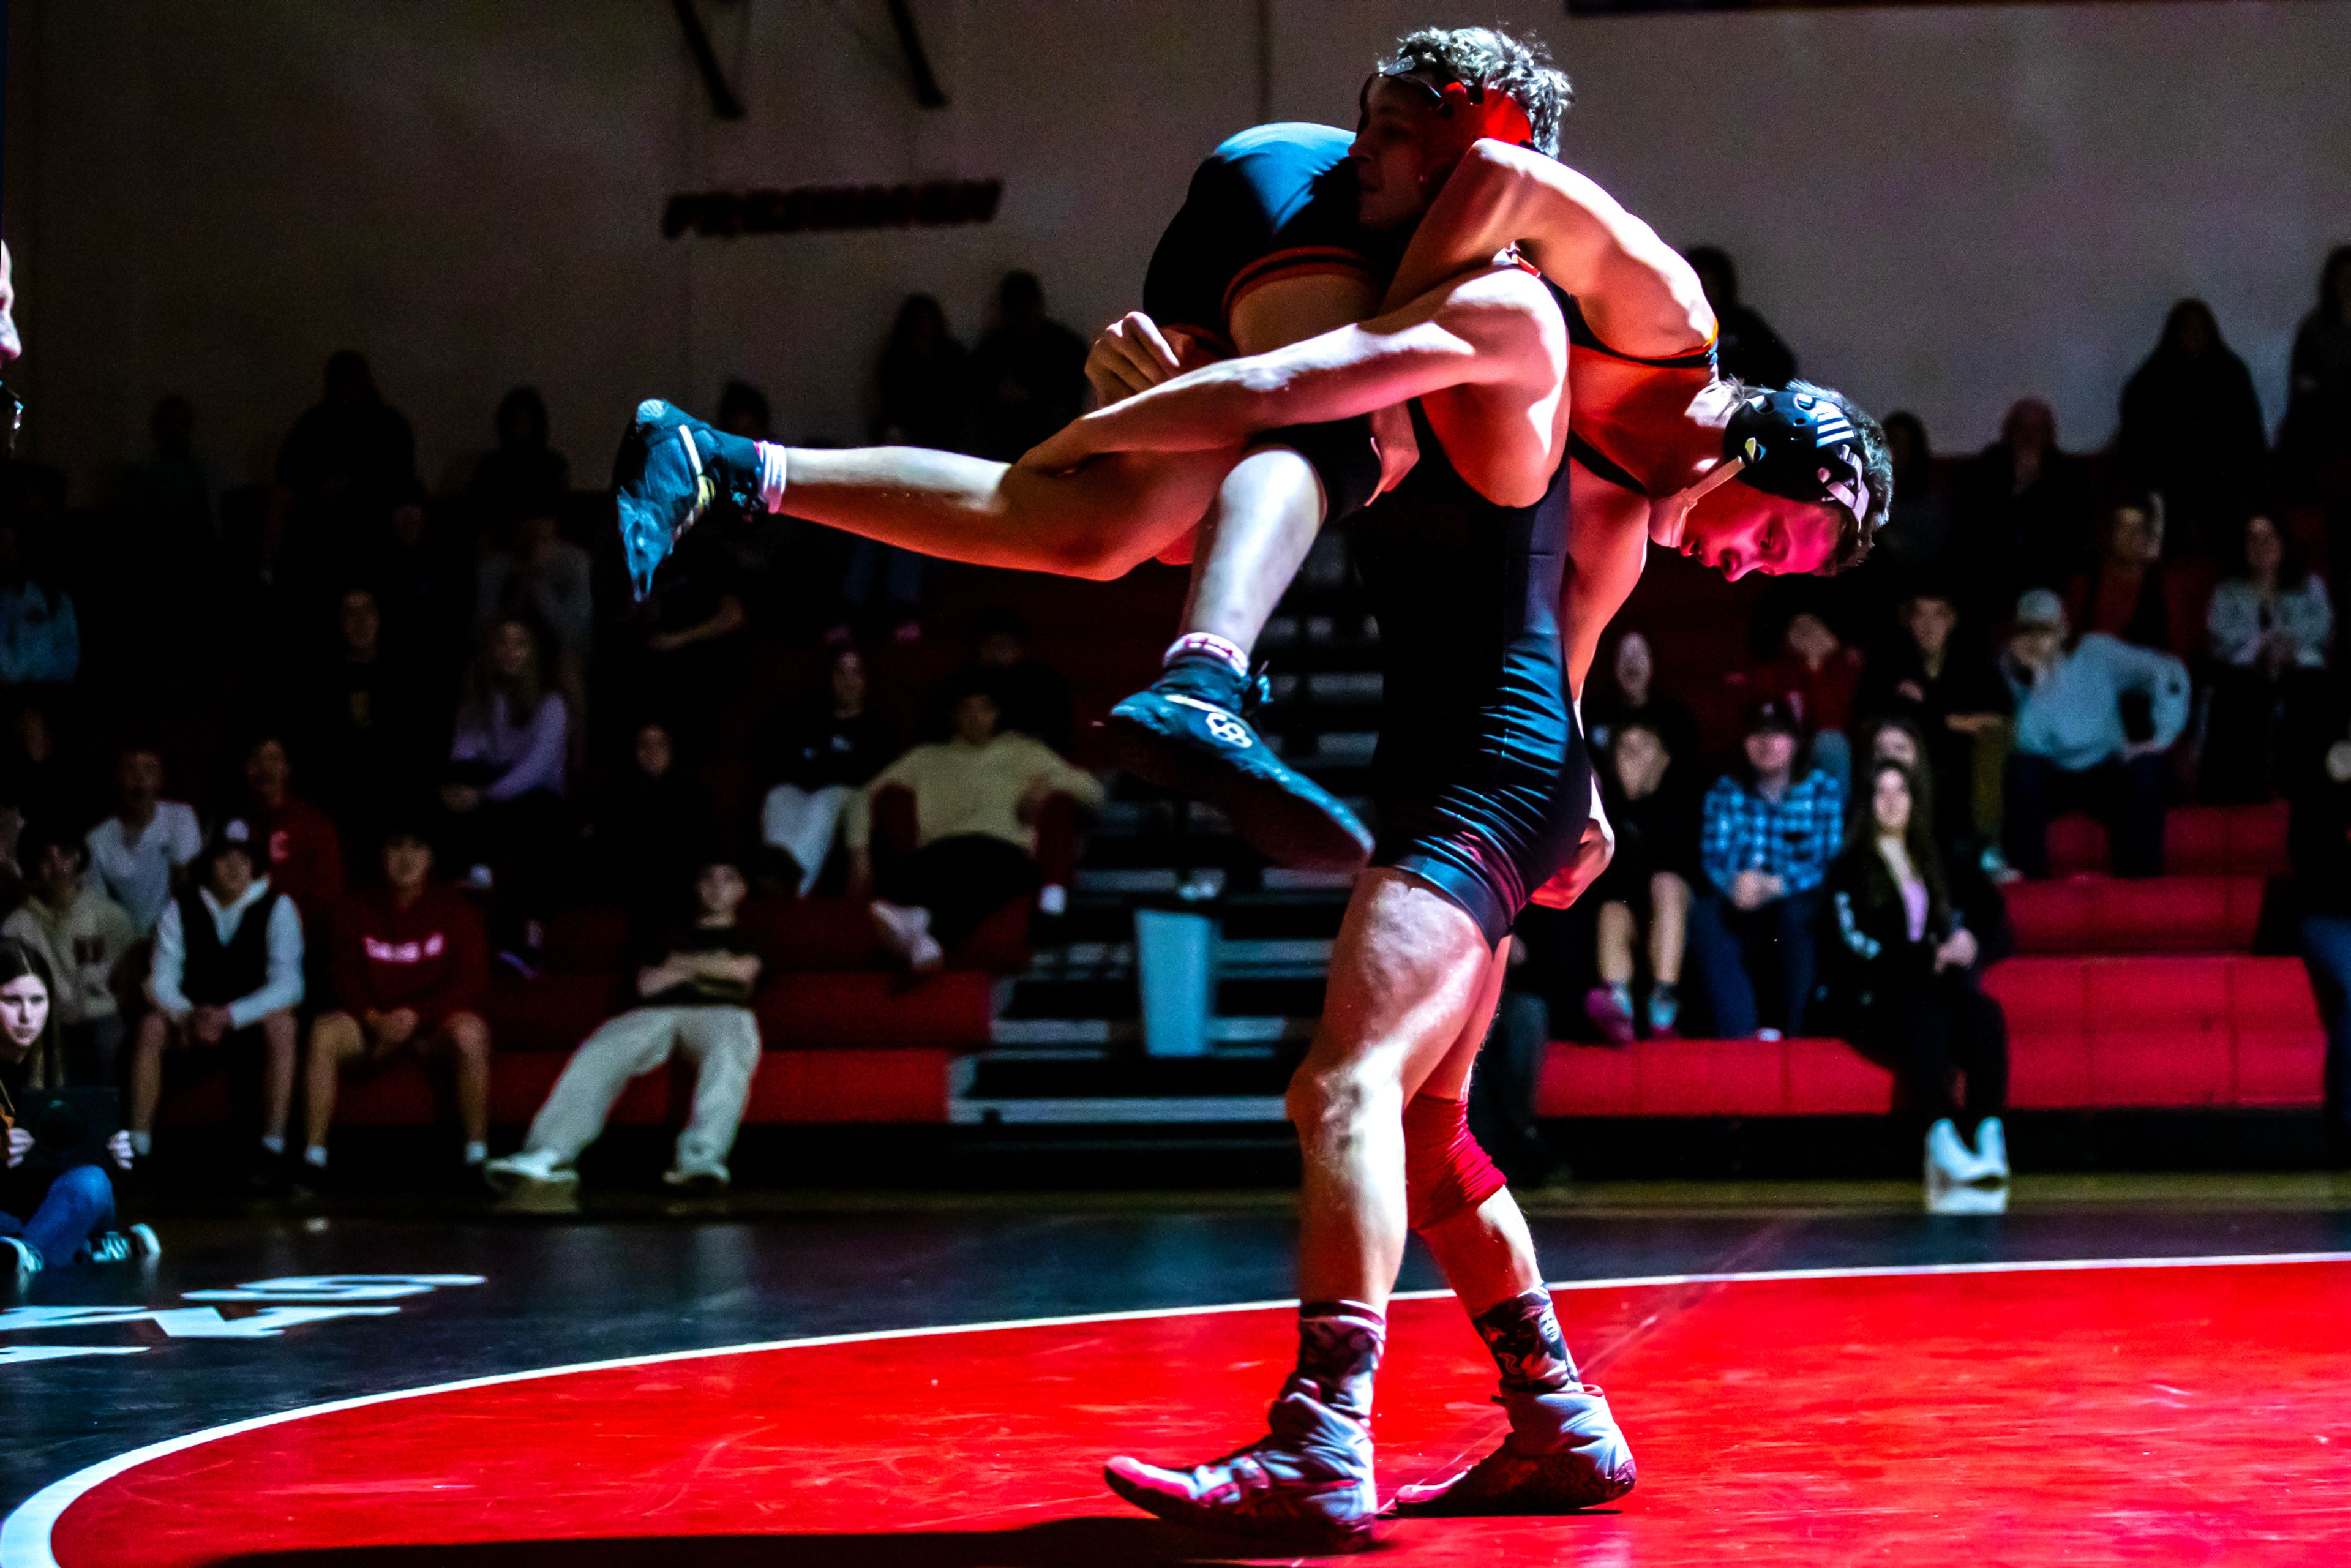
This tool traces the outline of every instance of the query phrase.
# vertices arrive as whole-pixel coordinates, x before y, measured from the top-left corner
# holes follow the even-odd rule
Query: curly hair
[[[1399,40],[1396,58],[1409,57],[1414,63],[1410,69],[1468,86],[1499,90],[1514,99],[1526,115],[1532,131],[1533,146],[1549,156],[1557,156],[1561,127],[1573,98],[1568,76],[1554,67],[1546,46],[1531,36],[1522,39],[1489,27],[1421,28]]]
[[[1895,489],[1895,472],[1885,433],[1878,422],[1841,392],[1800,380],[1790,380],[1786,391],[1806,392],[1838,408],[1855,429],[1860,443],[1870,504],[1865,516],[1856,517],[1845,513],[1849,520],[1841,528],[1838,546],[1820,574],[1834,575],[1859,565],[1870,551],[1877,532],[1886,524]]]

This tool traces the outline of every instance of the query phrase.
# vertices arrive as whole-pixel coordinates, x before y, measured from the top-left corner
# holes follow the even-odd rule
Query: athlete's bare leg
[[[1421,1228],[1418,1232],[1465,1311],[1474,1318],[1499,1302],[1542,1285],[1542,1274],[1524,1218],[1508,1189],[1503,1187],[1470,1209]],[[1489,967],[1479,1006],[1453,1046],[1418,1090],[1419,1095],[1452,1101],[1467,1101],[1473,1065],[1490,1029],[1508,965],[1509,944],[1507,938]]]
[[[1247,655],[1319,535],[1326,513],[1321,483],[1305,459],[1288,448],[1271,447],[1250,453],[1226,476],[1208,517],[1201,524],[1181,631],[1222,637]]]

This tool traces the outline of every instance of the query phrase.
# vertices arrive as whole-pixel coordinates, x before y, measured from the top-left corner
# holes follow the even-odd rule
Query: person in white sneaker
[[[152,1230],[137,1225],[127,1233],[112,1230],[116,1214],[113,1183],[105,1164],[127,1173],[133,1162],[130,1135],[118,1129],[105,1143],[106,1164],[59,1157],[20,1118],[18,1108],[40,1077],[55,1074],[53,990],[44,960],[32,947],[13,938],[0,936],[0,1129],[5,1129],[5,1171],[0,1171],[0,1277],[12,1276],[20,1288],[35,1275],[86,1257],[103,1263],[160,1253]]]
[[[2008,1078],[2007,1027],[2000,1004],[1979,989],[1973,977],[1982,946],[1950,898],[1949,878],[1934,843],[1926,777],[1899,763],[1879,759],[1865,773],[1846,844],[1827,877],[1832,930],[1823,1000],[1842,1038],[1897,1071],[1915,1112],[1927,1123],[1925,1154],[1928,1187],[2005,1184],[2009,1175],[2002,1124]],[[1954,1070],[1965,1076],[1964,1101],[1953,1094]],[[1974,1147],[1961,1135],[1961,1124],[1975,1130]]]
[[[607,1021],[580,1045],[532,1123],[520,1153],[488,1161],[484,1175],[500,1193],[576,1184],[575,1160],[601,1134],[611,1109],[631,1079],[659,1069],[681,1050],[696,1066],[692,1110],[664,1182],[683,1190],[723,1188],[731,1179],[726,1162],[733,1145],[762,1049],[758,1023],[750,1005],[762,961],[736,918],[748,889],[741,870],[729,861],[706,864],[696,880],[697,916],[672,940],[663,959],[640,970],[636,984],[643,1004]]]

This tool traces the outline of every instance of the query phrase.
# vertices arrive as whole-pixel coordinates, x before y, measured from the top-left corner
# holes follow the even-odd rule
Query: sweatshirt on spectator
[[[551,692],[544,694],[528,722],[518,726],[511,721],[508,699],[503,692],[493,697],[487,716],[460,716],[451,755],[453,762],[486,764],[493,776],[481,790],[488,800],[509,800],[538,789],[564,793],[568,714],[562,696]]]
[[[1816,671],[1792,652],[1783,652],[1746,674],[1734,674],[1730,680],[1743,705],[1774,697],[1785,700],[1807,736],[1824,730],[1844,731],[1849,724],[1855,697],[1861,685],[1864,664],[1860,652],[1846,646],[1829,656]]]
[[[80,650],[76,610],[70,594],[27,580],[12,589],[0,587],[0,684],[62,684],[72,681],[78,674]]]
[[[464,895],[444,887],[428,887],[405,909],[398,905],[388,889],[373,888],[346,902],[336,923],[331,956],[331,979],[336,1005],[355,1016],[408,1009],[417,1012],[421,1029],[434,1029],[453,1014],[478,1009],[487,981],[486,941],[479,917]]]
[[[256,807],[249,818],[264,838],[267,861],[266,871],[274,884],[293,899],[300,910],[315,916],[329,914],[342,896],[344,877],[340,838],[331,818],[309,802],[289,794],[276,810]]]
[[[2324,669],[2334,630],[2331,604],[2324,580],[2314,571],[2294,588],[2279,590],[2265,605],[2254,582],[2238,578],[2216,585],[2208,608],[2207,628],[2213,656],[2225,664],[2245,668],[2256,663],[2263,636],[2281,632],[2293,645],[2294,665],[2306,669]]]
[[[1031,786],[1042,779],[1053,791],[1068,794],[1090,810],[1099,807],[1105,794],[1099,781],[1029,736],[1007,732],[977,748],[959,740],[917,746],[899,758],[852,799],[843,818],[843,841],[852,849],[865,849],[870,841],[872,795],[893,785],[910,789],[915,797],[918,837],[922,845],[956,835],[980,834],[995,837],[1034,854],[1035,828],[1019,821],[1019,805]]]
[[[199,1004],[226,1008],[232,1029],[248,1028],[267,1013],[295,1008],[304,1000],[302,925],[293,901],[274,889],[266,878],[256,878],[244,896],[224,908],[208,887],[196,888],[170,902],[157,925],[150,989],[158,1007],[175,1021],[183,1020]],[[210,929],[188,929],[194,919],[203,919]],[[255,919],[265,923],[257,932],[250,925]]]
[[[2105,633],[2090,632],[2060,656],[2036,684],[2012,664],[2007,673],[2016,701],[2016,749],[2047,758],[2066,771],[2085,771],[2117,756],[2128,741],[2118,701],[2125,692],[2143,692],[2150,699],[2155,749],[2167,749],[2181,736],[2189,714],[2189,681],[2185,665],[2172,655],[2125,643]]]
[[[725,1006],[749,1008],[756,982],[745,982],[712,974],[700,973],[643,998],[643,1006],[657,1007]],[[758,956],[758,950],[749,935],[737,924],[719,926],[690,925],[677,934],[668,946],[664,958],[682,957],[690,961],[696,957],[716,956],[727,957]]]
[[[119,816],[110,816],[91,829],[86,838],[92,872],[105,891],[125,909],[141,937],[152,932],[172,897],[172,873],[194,860],[202,848],[203,835],[194,810],[182,801],[157,801],[154,818],[134,837]]]
[[[0,935],[23,942],[43,956],[56,980],[56,1015],[61,1024],[73,1025],[117,1015],[120,1007],[112,988],[113,972],[124,955],[139,939],[130,915],[96,886],[85,882],[69,905],[60,913],[38,896],[29,898],[0,925]]]

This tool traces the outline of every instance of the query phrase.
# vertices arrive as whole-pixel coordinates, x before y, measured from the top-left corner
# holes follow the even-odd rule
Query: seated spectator
[[[973,356],[972,377],[975,400],[973,450],[982,456],[1010,463],[1082,412],[1087,391],[1084,371],[1087,341],[1049,316],[1040,282],[1032,272],[1014,271],[1006,274],[998,289],[998,323],[982,338]]]
[[[2046,875],[2048,822],[2075,806],[2101,816],[2109,829],[2116,875],[2146,878],[2161,873],[2165,816],[2165,753],[2180,736],[2189,716],[2189,679],[2180,660],[2095,632],[2069,645],[2066,612],[2054,592],[2032,589],[2019,599],[2004,670],[2016,705],[2014,749],[2009,758],[2004,830],[2007,862],[2030,878]],[[2135,693],[2147,703],[2153,734],[2133,741],[2125,730],[2123,698]]]
[[[94,1262],[153,1258],[162,1250],[152,1229],[142,1224],[115,1232],[115,1196],[106,1165],[123,1174],[131,1170],[134,1158],[129,1134],[118,1130],[106,1141],[104,1163],[72,1163],[72,1156],[44,1146],[37,1125],[28,1125],[34,1062],[52,1017],[51,990],[41,958],[14,940],[0,939],[0,1124],[6,1135],[5,1175],[0,1176],[0,1245],[5,1245],[8,1270],[20,1291],[33,1275],[87,1258]]]
[[[1894,473],[1893,499],[1880,544],[1889,562],[1901,569],[1941,578],[1949,568],[1952,524],[1951,503],[1937,482],[1927,431],[1917,414],[1898,409],[1885,416],[1882,424]]]
[[[2091,486],[2085,460],[2059,449],[2053,409],[2040,399],[2024,399],[2012,405],[2004,417],[2001,438],[1971,460],[1960,476],[1955,497],[1956,559],[1963,573],[1963,609],[1981,622],[2004,617],[2018,594],[2030,587],[2062,588],[2087,563]]]
[[[677,894],[706,860],[713,831],[711,803],[697,781],[678,763],[675,744],[666,726],[656,720],[639,725],[632,737],[629,763],[600,790],[590,831],[590,847],[601,887],[617,891],[641,925],[649,919],[664,931],[675,912]]]
[[[0,926],[0,934],[39,956],[52,982],[52,1011],[64,1049],[65,1082],[77,1084],[112,1085],[124,1028],[118,995],[123,965],[140,940],[130,915],[86,876],[87,848],[80,841],[34,821],[18,840],[17,852],[31,894]]]
[[[2067,583],[2065,607],[2070,623],[2087,632],[2101,632],[2140,646],[2168,651],[2185,658],[2194,650],[2196,588],[2192,574],[2170,567],[2163,559],[2165,530],[2163,504],[2157,496],[2142,494],[2125,498],[2105,512],[2102,549],[2096,560]]]
[[[2351,739],[2337,714],[2334,742],[2293,782],[2292,852],[2294,888],[2303,912],[2299,931],[2302,950],[2325,1020],[2328,1044],[2324,1082],[2331,1158],[2338,1167],[2351,1164]]]
[[[2201,793],[2210,801],[2241,802],[2263,800],[2289,758],[2304,750],[2325,696],[2325,673],[2334,635],[2331,603],[2324,580],[2310,570],[2285,532],[2266,513],[2256,510],[2242,519],[2236,536],[2232,573],[2214,588],[2205,622],[2215,667],[2202,757]]]
[[[871,850],[872,798],[881,790],[902,786],[914,795],[918,849],[901,865],[885,867],[870,910],[884,945],[919,973],[940,967],[945,950],[977,930],[995,911],[1038,888],[1036,821],[1047,800],[1058,793],[1070,796],[1087,810],[1098,808],[1105,796],[1100,782],[1029,736],[999,733],[999,708],[990,689],[971,682],[955,703],[953,738],[908,750],[852,798],[844,815],[844,838],[852,854],[853,887],[876,887]]]
[[[0,685],[61,686],[73,681],[80,667],[81,651],[78,617],[73,598],[31,559],[35,547],[16,523],[0,523]]]
[[[2321,267],[2316,307],[2299,323],[2291,355],[2288,407],[2280,430],[2279,451],[2287,476],[2298,491],[2338,503],[2351,497],[2351,245],[2335,246]]]
[[[518,906],[535,909],[548,884],[551,858],[560,837],[567,772],[569,715],[562,695],[545,687],[538,644],[528,624],[510,618],[496,624],[485,638],[466,679],[441,799],[447,816],[446,837],[475,885],[485,888],[518,881]]]
[[[80,803],[82,796],[59,757],[56,727],[46,705],[29,696],[16,707],[5,738],[0,738],[0,783],[17,807],[22,820],[37,823],[53,831],[78,831],[88,817]]]
[[[739,687],[743,671],[742,652],[750,618],[738,587],[747,572],[733,547],[714,531],[697,528],[682,538],[677,552],[664,564],[645,601],[636,605],[625,622],[626,647],[617,667],[622,685],[616,700],[626,712],[662,712],[682,745],[702,755],[711,752],[719,711]]]
[[[308,690],[302,694],[301,736],[324,803],[354,839],[370,842],[377,835],[386,807],[423,786],[431,765],[425,701],[408,666],[385,653],[380,602],[371,590],[357,586],[343,592],[338,603],[336,650],[316,671]]]
[[[168,903],[157,925],[149,990],[154,1008],[139,1020],[131,1071],[131,1137],[141,1158],[149,1152],[167,1050],[259,1051],[264,1071],[260,1145],[248,1167],[249,1184],[265,1187],[281,1181],[296,1065],[296,1010],[305,996],[303,925],[293,901],[269,885],[251,826],[233,818],[218,829],[199,861],[200,884]]]
[[[2160,493],[2186,547],[2209,550],[2224,519],[2265,465],[2267,442],[2261,407],[2248,367],[2223,341],[2211,308],[2201,299],[2183,299],[2168,312],[2158,347],[2126,382],[2113,451],[2124,480]]]
[[[336,913],[329,960],[333,1007],[319,1014],[311,1028],[307,1080],[305,1170],[324,1171],[340,1078],[354,1071],[373,1071],[404,1051],[454,1064],[465,1166],[476,1168],[486,1156],[490,1032],[479,1011],[486,984],[486,940],[479,921],[466,898],[434,881],[434,851],[420,823],[402,822],[388,829],[381,848],[382,883],[353,897]]]
[[[1695,246],[1685,254],[1719,324],[1717,346],[1721,372],[1756,386],[1782,387],[1797,373],[1797,359],[1758,311],[1741,299],[1737,269],[1729,255],[1719,246]]]
[[[1793,770],[1800,746],[1795,717],[1779,702],[1766,698],[1750,712],[1741,772],[1719,779],[1704,799],[1699,862],[1708,885],[1691,908],[1689,957],[1715,1032],[1722,1037],[1774,1039],[1802,1032],[1815,980],[1815,936],[1826,869],[1840,846],[1844,795],[1834,777],[1816,767],[1799,779]],[[1756,976],[1777,978],[1780,1029],[1762,1033]]]
[[[569,488],[567,459],[550,447],[549,413],[538,389],[527,385],[512,388],[500,401],[495,414],[496,447],[478,461],[467,490],[478,517],[492,519],[518,517],[559,505]]]
[[[1588,893],[1596,908],[1599,987],[1586,998],[1585,1010],[1611,1043],[1630,1044],[1635,1037],[1635,946],[1646,930],[1651,987],[1646,1004],[1647,1031],[1653,1038],[1671,1035],[1678,1019],[1680,981],[1698,833],[1695,798],[1681,780],[1687,765],[1670,756],[1661,737],[1642,719],[1616,725],[1600,771],[1603,797],[1616,838],[1614,857]]]
[[[1641,722],[1661,741],[1668,757],[1692,766],[1698,754],[1697,725],[1688,706],[1655,690],[1653,649],[1646,636],[1637,630],[1626,630],[1618,639],[1612,655],[1602,667],[1606,671],[1604,679],[1593,683],[1582,703],[1588,746],[1595,755],[1611,746],[1614,730],[1628,723]]]
[[[1846,647],[1821,614],[1801,610],[1790,618],[1783,634],[1782,653],[1750,674],[1733,680],[1749,701],[1776,701],[1798,722],[1808,740],[1812,765],[1838,780],[1841,791],[1851,772],[1851,749],[1846,731],[1865,666],[1859,651]]]
[[[2009,742],[2012,697],[1994,659],[1975,639],[1958,641],[1959,608],[1946,590],[1920,585],[1902,601],[1899,619],[1906,634],[1874,664],[1865,694],[1866,705],[1875,711],[1897,715],[1914,724],[1925,745],[1925,757],[1909,759],[1910,767],[1929,770],[1935,787],[1937,839],[1947,854],[1976,854],[1967,840],[1997,852],[2001,810],[2001,779]]]
[[[1831,869],[1827,883],[1834,925],[1822,986],[1822,1010],[1855,1048],[1893,1066],[1926,1132],[1925,1149],[1929,1187],[2005,1181],[2009,1173],[2002,1124],[2008,1078],[2007,1029],[2001,1006],[1974,984],[1980,946],[1953,897],[1931,834],[1920,778],[1897,762],[1869,763],[1844,848]],[[1953,1069],[1965,1074],[1965,1103],[1954,1103]]]
[[[681,1051],[696,1069],[691,1112],[664,1180],[672,1188],[712,1191],[729,1183],[728,1159],[762,1051],[759,1029],[751,1003],[762,960],[736,920],[747,886],[739,868],[722,860],[703,867],[695,884],[697,916],[668,944],[664,956],[636,976],[641,1005],[606,1021],[579,1047],[533,1121],[520,1153],[487,1162],[486,1176],[496,1191],[577,1186],[576,1158],[601,1135],[614,1104],[632,1079],[657,1070]]]
[[[329,915],[341,899],[344,882],[343,849],[335,824],[325,813],[292,791],[292,769],[284,740],[275,734],[264,734],[247,750],[244,769],[249,795],[246,816],[265,847],[266,860],[263,870],[274,887],[290,896],[306,918]]]
[[[870,434],[876,444],[914,445],[952,452],[967,449],[972,394],[969,354],[951,333],[939,301],[926,294],[914,294],[903,301],[877,368],[879,411]],[[888,624],[903,642],[920,637],[919,611],[926,559],[916,553],[859,538],[852,544],[841,580],[839,629],[846,634],[852,618],[871,619],[880,606]]]
[[[764,744],[767,776],[778,779],[767,792],[760,813],[762,843],[788,862],[780,873],[796,895],[805,896],[814,886],[831,854],[840,820],[850,798],[888,763],[898,748],[888,726],[868,708],[868,681],[864,658],[854,647],[840,646],[831,652],[825,699],[789,715]]]
[[[118,802],[115,813],[90,829],[86,838],[91,868],[104,892],[126,910],[141,939],[151,934],[183,881],[183,872],[203,849],[203,833],[193,809],[183,802],[160,800],[164,776],[161,754],[150,746],[133,745],[121,751],[117,772]]]
[[[486,551],[477,568],[474,623],[476,635],[502,620],[520,620],[533,626],[554,661],[585,664],[594,622],[590,561],[586,549],[559,537],[552,499],[526,510],[515,520],[511,546]]]
[[[1070,683],[1059,669],[1029,654],[1027,624],[1017,612],[1000,607],[983,611],[976,619],[972,633],[977,665],[1001,704],[1003,729],[1032,736],[1058,752],[1068,749],[1071,712]]]
[[[348,349],[335,351],[326,363],[321,401],[298,418],[282,443],[277,460],[277,482],[298,497],[311,498],[326,494],[385,500],[415,477],[414,435],[409,421],[385,402],[363,354]]]

